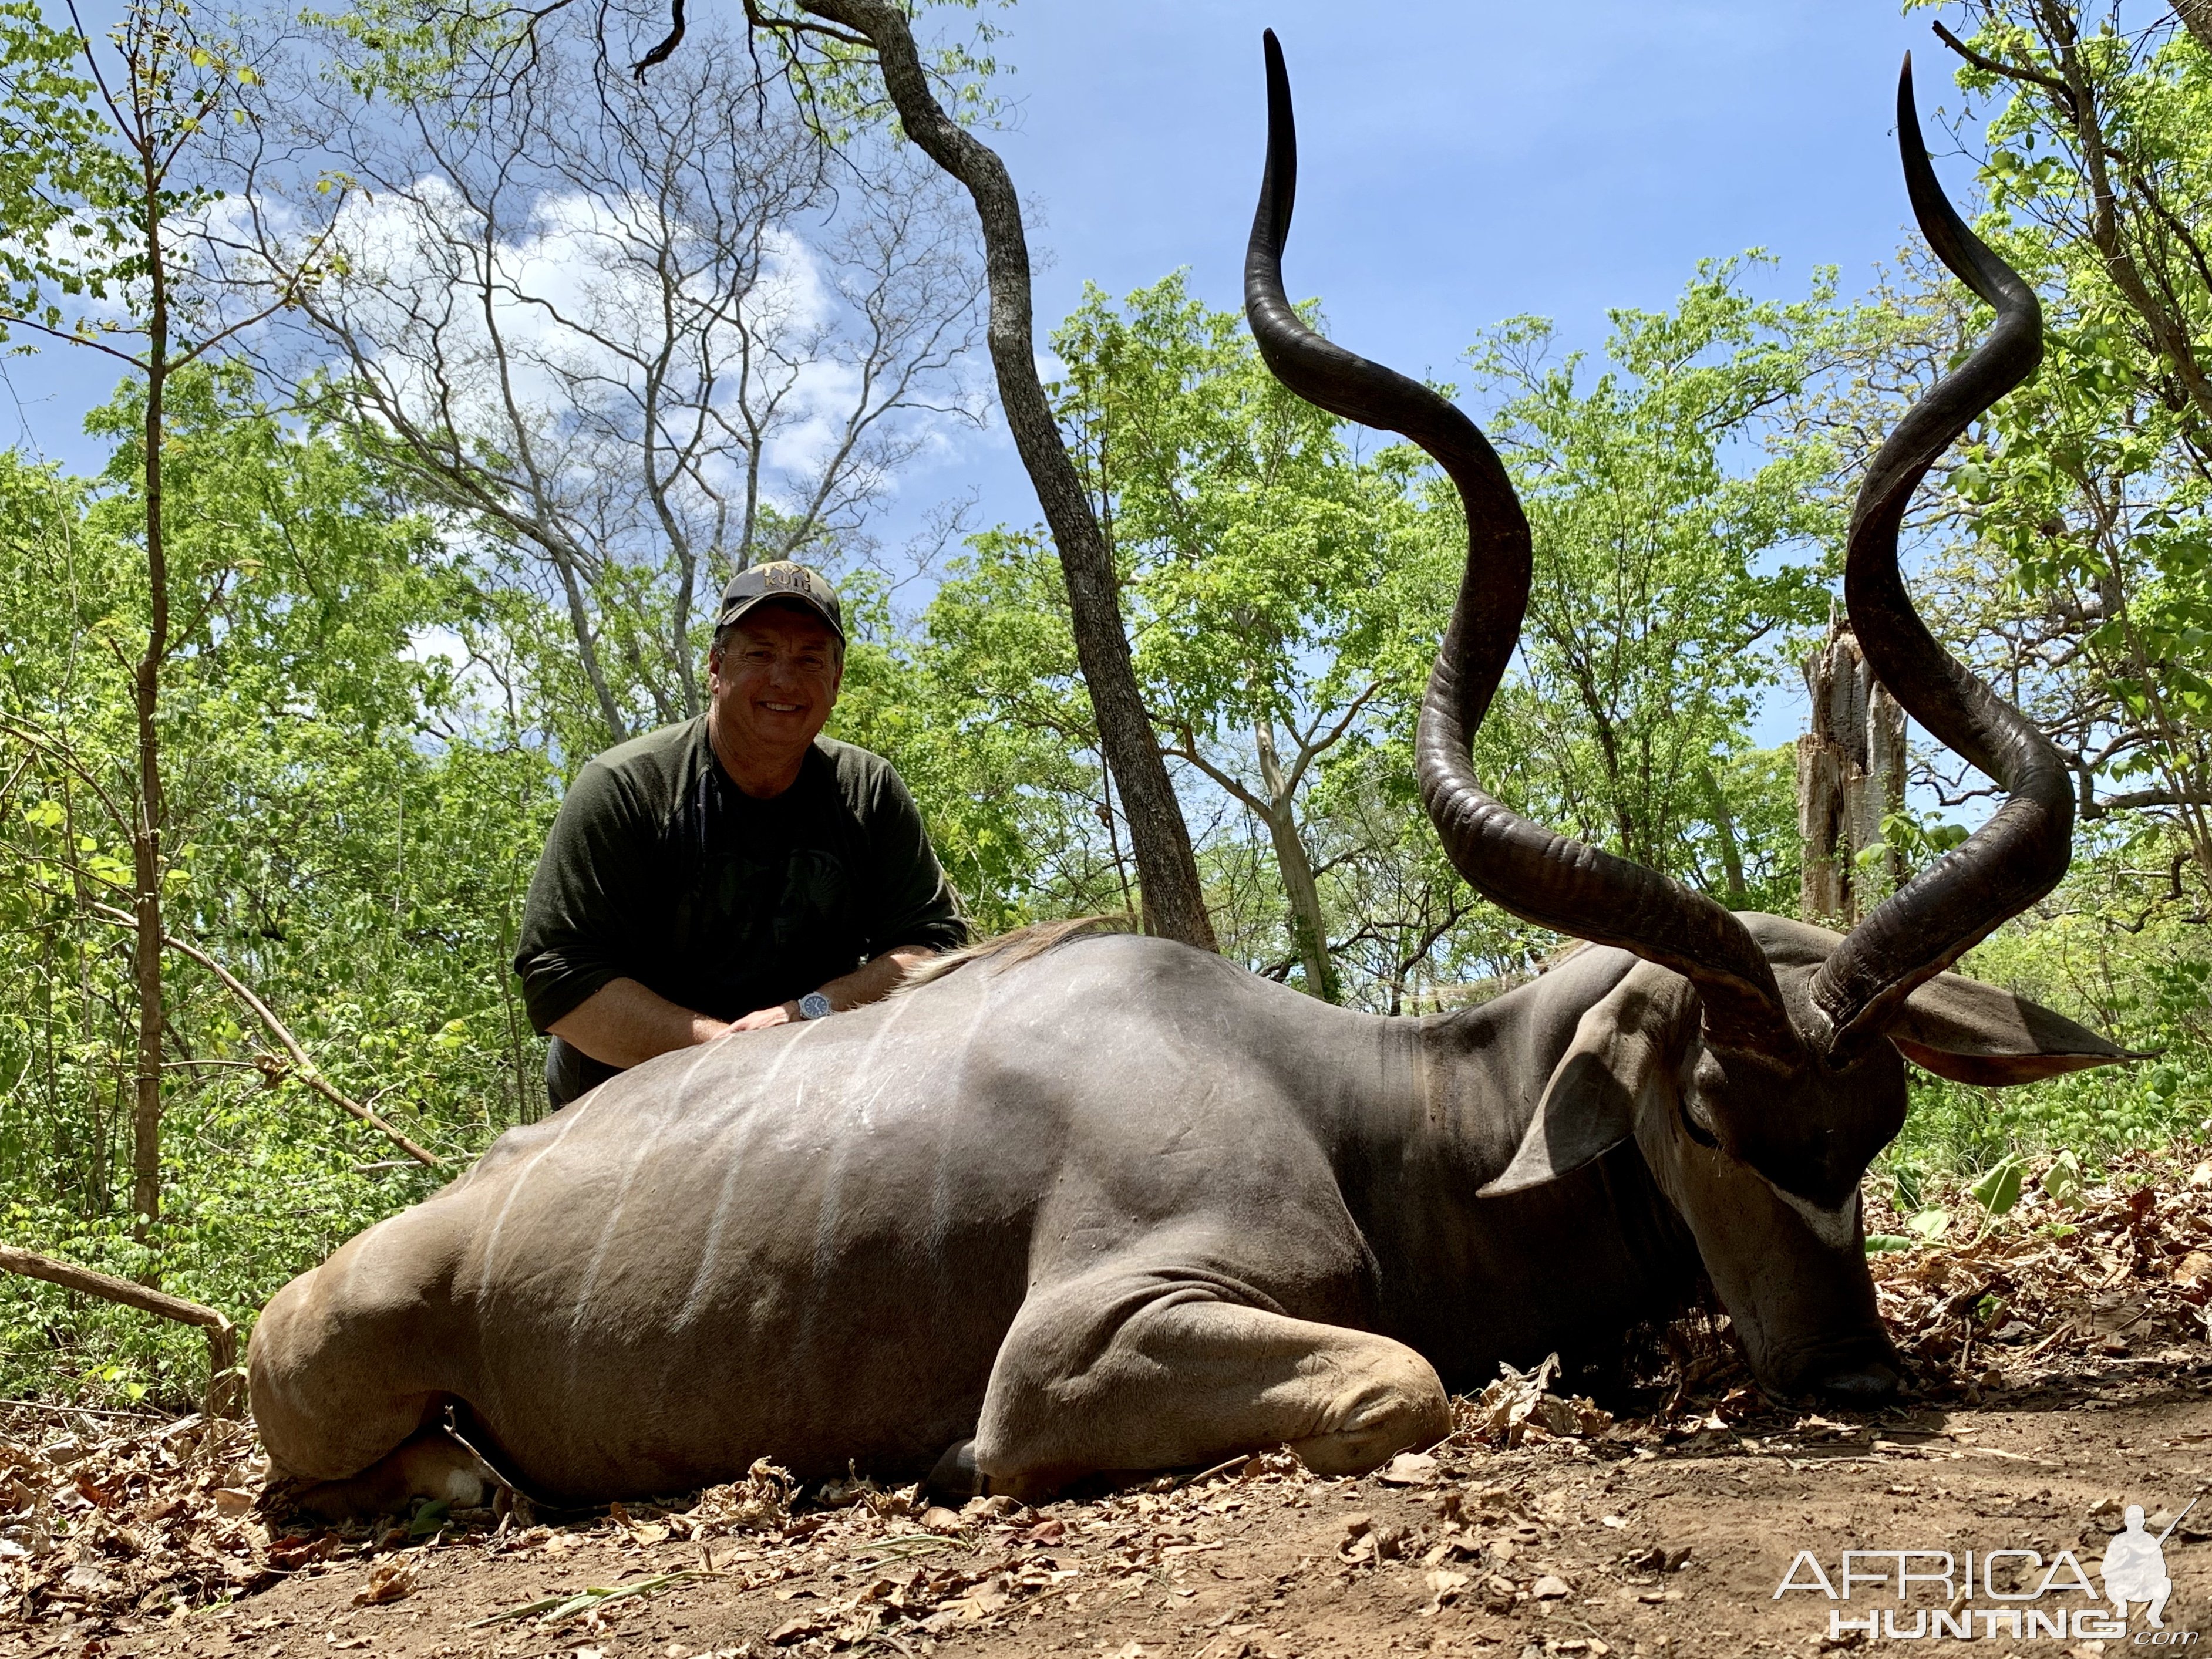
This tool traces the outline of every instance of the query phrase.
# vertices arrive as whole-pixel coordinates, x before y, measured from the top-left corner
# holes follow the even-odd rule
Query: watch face
[[[802,1016],[810,1020],[822,1018],[834,1011],[829,997],[818,991],[809,993],[799,999],[798,1007]]]

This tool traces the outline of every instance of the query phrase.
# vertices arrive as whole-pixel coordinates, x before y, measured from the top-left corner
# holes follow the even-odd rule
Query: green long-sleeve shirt
[[[849,744],[818,738],[792,787],[769,801],[744,795],[721,769],[702,717],[633,739],[586,764],[564,799],[529,890],[515,962],[532,1025],[542,1032],[616,977],[632,978],[676,1004],[726,1020],[793,999],[897,946],[955,947],[966,931],[912,798],[889,761]]]

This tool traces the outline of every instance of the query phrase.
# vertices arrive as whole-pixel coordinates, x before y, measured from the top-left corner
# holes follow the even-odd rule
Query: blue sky
[[[991,135],[1037,217],[1039,337],[1072,307],[1086,278],[1119,294],[1186,265],[1200,295],[1233,306],[1265,130],[1259,35],[1269,25],[1282,37],[1297,99],[1303,151],[1300,211],[1287,270],[1293,292],[1321,296],[1341,338],[1402,368],[1444,374],[1480,327],[1520,312],[1556,317],[1571,342],[1596,344],[1608,306],[1663,306],[1700,258],[1763,245],[1784,260],[1778,288],[1801,293],[1814,264],[1838,263],[1852,292],[1899,244],[1907,217],[1890,133],[1894,74],[1907,45],[1921,53],[1925,102],[1949,94],[1948,68],[1921,15],[1903,19],[1894,0],[1599,0],[1547,7],[1483,0],[1408,0],[1388,10],[1313,0],[1029,0],[999,12],[1011,127]],[[9,364],[9,378],[43,448],[68,454],[77,419],[112,383],[103,365],[82,355]],[[994,518],[1035,516],[1009,455],[963,454]],[[0,403],[1,442],[21,435],[13,409]],[[1956,161],[1945,169],[1955,191],[1969,182]]]
[[[1012,129],[992,136],[1024,196],[1042,211],[1035,240],[1052,258],[1036,282],[1040,341],[1091,280],[1118,296],[1184,265],[1198,294],[1217,306],[1235,307],[1265,135],[1260,31],[1273,26],[1284,45],[1300,120],[1300,199],[1285,272],[1293,295],[1321,297],[1335,338],[1404,371],[1455,379],[1458,356],[1483,327],[1520,312],[1553,317],[1568,346],[1601,345],[1609,306],[1665,307],[1703,258],[1762,246],[1780,259],[1772,289],[1801,295],[1818,264],[1838,265],[1845,294],[1861,292],[1904,239],[1910,218],[1893,137],[1895,78],[1903,52],[1914,51],[1930,145],[1955,196],[1970,191],[1972,174],[1939,133],[1940,109],[1960,102],[1924,13],[1906,20],[1893,0],[1589,0],[1578,6],[1412,1],[1388,9],[1306,0],[1031,0],[1003,14]],[[975,445],[944,469],[942,494],[973,484],[984,522],[1036,519],[1025,480],[1002,438]],[[1769,702],[1759,740],[1786,742],[1802,725],[1802,699],[1786,685]]]
[[[1923,114],[1959,101],[1923,13],[1906,20],[1893,0],[1606,0],[1544,7],[1486,0],[1407,0],[1390,9],[1304,0],[1025,0],[999,13],[1009,125],[991,135],[1035,214],[1040,342],[1091,280],[1117,295],[1188,266],[1194,290],[1216,305],[1234,306],[1265,130],[1260,33],[1272,25],[1285,47],[1301,125],[1301,196],[1286,275],[1293,294],[1321,296],[1338,338],[1404,371],[1453,378],[1458,354],[1483,327],[1517,312],[1554,317],[1568,345],[1599,345],[1607,306],[1665,306],[1701,258],[1762,245],[1781,259],[1774,291],[1802,294],[1815,264],[1840,265],[1846,294],[1862,290],[1903,238],[1908,214],[1891,134],[1894,76],[1908,45],[1920,58]],[[76,428],[114,379],[88,353],[9,361],[0,436],[84,466],[97,459]],[[1036,521],[1034,497],[1001,432],[973,438],[905,487],[884,529],[894,537],[933,503],[974,488],[981,523]],[[1931,140],[1955,194],[1972,180],[1929,120]],[[1796,717],[1778,706],[1767,742],[1786,737]]]
[[[1934,48],[1923,19],[1900,18],[1893,0],[1591,0],[1581,6],[1410,3],[1385,10],[1310,0],[1127,0],[1105,6],[1034,0],[1005,14],[1017,129],[996,139],[1021,189],[1042,205],[1056,264],[1039,282],[1040,317],[1063,315],[1087,277],[1118,294],[1186,264],[1202,294],[1233,305],[1264,138],[1259,33],[1271,25],[1282,39],[1297,100],[1304,154],[1291,287],[1323,297],[1338,332],[1403,366],[1446,366],[1479,326],[1516,312],[1540,312],[1594,339],[1608,306],[1665,304],[1699,257],[1763,245],[1784,257],[1793,287],[1819,262],[1860,277],[1896,246],[1907,212],[1890,134],[1895,72],[1905,46]],[[1941,97],[1948,68],[1922,51],[1926,91]]]

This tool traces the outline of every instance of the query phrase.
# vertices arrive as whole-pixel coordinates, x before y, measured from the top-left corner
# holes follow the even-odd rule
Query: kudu
[[[805,1479],[861,1468],[1037,1495],[1087,1473],[1183,1467],[1285,1442],[1323,1473],[1354,1473],[1447,1432],[1446,1386],[1480,1385],[1500,1362],[1602,1357],[1709,1282],[1768,1389],[1879,1398],[1899,1381],[1862,1253],[1857,1183],[1905,1113],[1905,1059],[1975,1083],[2013,1083],[2123,1057],[2110,1042],[2030,1002],[1942,971],[1960,953],[2051,888],[2068,863],[2071,795],[2045,740],[1932,641],[1899,584],[1895,541],[1907,496],[1944,447],[2038,360],[2037,302],[1941,197],[1903,84],[1899,131],[1915,210],[1938,253],[1998,312],[1990,338],[1908,414],[1873,464],[1850,528],[1845,599],[1877,672],[1926,728],[2002,781],[2011,798],[1962,848],[1900,890],[1845,938],[1777,917],[1735,914],[1656,872],[1548,833],[1503,807],[1473,775],[1468,746],[1512,651],[1529,589],[1531,536],[1504,471],[1474,426],[1430,391],[1321,339],[1295,317],[1279,281],[1296,168],[1290,94],[1271,34],[1269,162],[1246,266],[1248,316],[1273,372],[1328,410],[1411,437],[1458,485],[1469,522],[1467,571],[1419,722],[1419,778],[1438,834],[1470,883],[1516,916],[1592,942],[1534,984],[1482,1006],[1427,1019],[1379,1019],[1325,1005],[1185,946],[1117,935],[1002,942],[878,1006],[669,1054],[623,1075],[547,1122],[509,1131],[460,1181],[357,1238],[270,1302],[251,1345],[252,1403],[272,1458],[328,1509],[478,1490],[439,1424],[447,1413],[506,1476],[546,1499],[577,1502],[695,1487],[773,1456]]]

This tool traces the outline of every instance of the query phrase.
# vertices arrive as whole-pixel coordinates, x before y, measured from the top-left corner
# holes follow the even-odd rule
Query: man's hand
[[[796,1001],[756,1010],[732,1022],[723,1022],[667,1002],[635,980],[620,978],[608,984],[550,1028],[586,1054],[605,1063],[627,1068],[671,1050],[705,1044],[734,1032],[764,1029],[799,1020]],[[912,968],[936,954],[921,947],[899,947],[820,988],[839,1013],[878,1000],[900,983]]]
[[[874,959],[854,972],[831,981],[818,989],[829,998],[834,1012],[842,1013],[879,1000],[899,984],[913,967],[936,954],[921,947],[899,947]],[[756,1030],[802,1020],[797,1001],[750,1012],[732,1024],[728,1030],[738,1032]]]
[[[796,1002],[788,1002],[781,1004],[754,1011],[731,1023],[726,1029],[731,1032],[757,1030],[793,1022],[799,1019],[799,1012]]]

